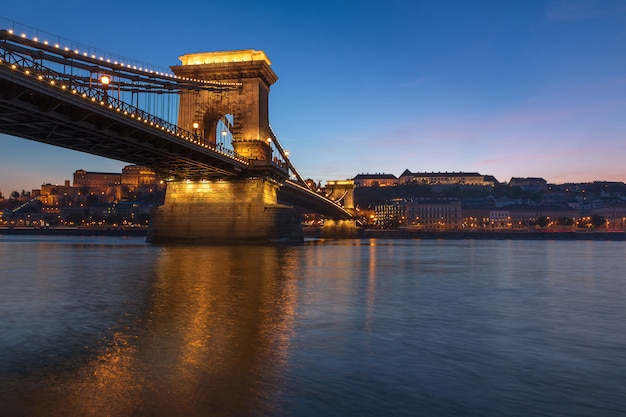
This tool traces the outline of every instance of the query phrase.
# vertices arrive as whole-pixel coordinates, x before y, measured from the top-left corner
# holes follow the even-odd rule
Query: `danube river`
[[[301,246],[153,246],[138,238],[108,237],[0,236],[0,416],[499,416],[626,416],[626,242],[587,241],[463,240],[366,240],[310,241]]]

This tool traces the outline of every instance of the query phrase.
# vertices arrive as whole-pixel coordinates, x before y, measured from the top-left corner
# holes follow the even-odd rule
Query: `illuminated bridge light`
[[[36,36],[35,38],[34,36],[33,41],[38,42],[38,38]]]
[[[24,33],[22,33],[21,36],[22,38],[26,38],[26,34]]]
[[[8,32],[9,34],[13,34],[14,33],[12,29],[9,29]]]
[[[60,45],[59,44],[55,44],[54,47],[56,48],[60,48]]]

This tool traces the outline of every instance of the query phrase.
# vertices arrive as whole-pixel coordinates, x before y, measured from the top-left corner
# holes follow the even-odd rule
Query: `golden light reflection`
[[[106,416],[150,415],[157,416],[187,416],[204,415],[219,416],[268,414],[274,405],[268,400],[274,393],[264,391],[277,384],[272,382],[284,374],[288,365],[295,317],[298,306],[298,289],[297,263],[289,260],[296,248],[262,247],[242,247],[172,246],[162,250],[157,262],[148,311],[140,317],[125,318],[120,330],[102,338],[96,347],[85,346],[96,355],[78,369],[65,372],[53,383],[47,382],[47,391],[36,393],[41,403],[33,405],[33,415],[72,416],[77,415]]]
[[[296,303],[295,282],[281,258],[281,248],[271,247],[197,247],[171,248],[160,259],[157,271],[157,300],[162,300],[154,306],[153,319],[160,326],[151,330],[148,340],[166,333],[170,339],[168,355],[156,362],[161,367],[165,359],[168,369],[176,369],[170,384],[188,398],[201,386],[206,390],[201,401],[211,401],[223,409],[235,412],[238,407],[262,397],[260,379],[271,379],[276,372],[280,372],[280,363],[286,363]],[[247,404],[254,408],[264,406],[259,404]]]

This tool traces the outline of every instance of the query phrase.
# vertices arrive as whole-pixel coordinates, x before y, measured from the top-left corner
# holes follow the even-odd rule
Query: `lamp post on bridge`
[[[194,130],[194,140],[198,140],[198,134],[199,124],[198,122],[194,122],[192,125]]]
[[[272,159],[272,156],[273,152],[271,144],[272,144],[272,140],[269,136],[267,139],[267,142],[269,147],[270,159]],[[275,157],[274,159],[273,157],[274,162],[277,162]]]
[[[100,79],[103,89],[103,100],[105,104],[108,104],[108,87],[110,83],[111,79],[108,75],[102,75]]]
[[[224,149],[225,147],[225,143],[227,134],[227,130],[224,128],[221,132],[222,139],[219,145],[220,145],[221,149]]]

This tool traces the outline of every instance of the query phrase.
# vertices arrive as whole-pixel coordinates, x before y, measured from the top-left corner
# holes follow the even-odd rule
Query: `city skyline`
[[[98,21],[107,24],[95,25],[86,13],[66,2],[4,5],[1,16],[75,41],[163,67],[178,64],[178,56],[193,52],[254,48],[266,51],[279,78],[270,95],[270,122],[303,177],[321,181],[350,178],[361,172],[383,172],[398,175],[405,169],[426,172],[479,172],[507,182],[511,177],[541,177],[552,183],[626,180],[626,169],[623,165],[626,104],[626,58],[622,46],[626,36],[626,6],[619,1],[563,0],[510,3],[488,1],[473,5],[468,2],[391,1],[383,8],[373,1],[301,3],[240,1],[238,10],[216,14],[210,4],[168,9],[167,21],[161,20],[165,2],[152,2],[150,7],[113,1],[107,3],[111,16],[98,15]],[[6,195],[14,190],[29,190],[43,183],[63,183],[72,168],[116,173],[126,164],[0,134],[0,190]]]
[[[445,181],[454,181],[454,178],[459,178],[465,176],[469,177],[464,179],[464,184],[470,186],[484,186],[493,181],[491,187],[501,185],[517,186],[516,182],[525,181],[541,181],[546,185],[590,184],[593,183],[619,183],[626,184],[624,181],[612,181],[598,180],[577,182],[555,183],[546,182],[544,177],[534,177],[526,176],[512,177],[505,180],[501,180],[489,174],[477,172],[449,171],[413,172],[406,168],[401,174],[376,172],[363,172],[355,174],[351,177],[329,180],[330,185],[338,181],[353,180],[356,186],[363,186],[372,187],[371,181],[378,182],[378,180],[383,179],[383,186],[409,184],[413,183],[416,179],[401,181],[404,176],[426,175],[429,179],[439,175],[450,175]],[[16,191],[19,193],[24,192],[28,193],[36,191],[45,186],[65,186],[76,187],[81,186],[75,184],[73,179],[77,173],[85,172],[91,174],[114,175],[121,175],[126,169],[134,167],[146,168],[139,165],[128,164],[124,164],[119,170],[107,171],[98,171],[81,168],[76,169],[63,180],[59,182],[45,182],[37,187],[31,187],[16,189],[4,189],[0,183],[0,193],[7,199],[11,193]],[[435,183],[425,183],[420,179],[419,183],[431,185]],[[307,177],[306,181],[313,180]],[[435,179],[436,183],[439,184],[438,179]],[[325,187],[328,184],[320,184]]]

